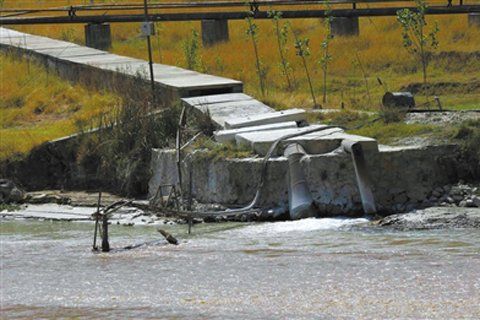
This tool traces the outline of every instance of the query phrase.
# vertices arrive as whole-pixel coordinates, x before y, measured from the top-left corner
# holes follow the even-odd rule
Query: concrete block
[[[101,50],[107,50],[110,48],[112,43],[111,36],[110,24],[102,23],[104,24],[87,24],[85,27],[85,42],[87,47],[89,47]]]
[[[332,151],[339,147],[344,140],[349,140],[361,143],[363,148],[367,152],[378,152],[378,144],[376,140],[372,138],[349,134],[344,132],[341,128],[333,128],[296,137],[287,140],[282,144],[284,145],[295,142],[303,146],[307,153],[312,154],[324,154]]]
[[[260,125],[269,124],[288,121],[302,121],[306,120],[306,114],[305,110],[301,109],[290,109],[286,110],[261,114],[255,114],[243,117],[232,117],[225,120],[225,127],[228,129],[240,128],[243,127]]]
[[[182,100],[184,104],[193,108],[203,113],[209,112],[212,119],[219,127],[224,127],[226,119],[233,117],[243,117],[251,115],[255,115],[269,113],[275,111],[271,108],[247,95],[239,93],[228,93],[230,94],[211,95],[188,98],[183,98]]]
[[[348,134],[339,128],[330,128],[316,132],[309,133],[288,139],[282,142],[276,151],[276,155],[280,155],[283,148],[292,143],[298,143],[305,149],[308,154],[321,154],[328,153],[340,147],[343,140],[359,141],[366,152],[378,152],[378,144],[376,140],[371,138],[355,135]],[[254,152],[262,156],[266,155],[271,145],[278,139],[286,135],[296,133],[306,132],[312,129],[326,127],[325,125],[313,125],[300,128],[276,130],[257,132],[240,133],[235,136],[236,141],[239,146],[250,146]]]
[[[280,123],[263,125],[259,126],[246,127],[238,129],[221,130],[214,133],[215,139],[218,142],[224,143],[235,142],[235,135],[239,134],[251,132],[257,132],[275,130],[282,129],[286,129],[297,128],[297,123],[293,121],[288,122],[284,122]]]
[[[332,33],[335,36],[359,36],[359,17],[334,17],[330,24]]]
[[[196,97],[187,98],[181,99],[189,106],[208,105],[213,104],[229,102],[250,101],[255,99],[243,93],[232,93],[230,94],[225,94],[211,95]]]
[[[478,12],[468,13],[468,26],[473,27],[480,28],[480,13]]]
[[[290,134],[307,132],[310,130],[317,128],[325,127],[325,125],[313,125],[309,126],[300,128],[284,129],[275,130],[258,132],[253,132],[238,134],[235,137],[237,145],[245,147],[251,147],[253,151],[262,156],[266,155],[271,145],[278,139],[282,137]],[[280,146],[276,151],[275,155],[280,155],[284,152]]]
[[[201,20],[202,38],[202,42],[205,47],[213,46],[218,43],[225,42],[229,40],[228,20]]]

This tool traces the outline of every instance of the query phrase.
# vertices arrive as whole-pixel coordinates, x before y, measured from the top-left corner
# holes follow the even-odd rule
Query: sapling
[[[288,91],[292,91],[294,89],[293,70],[290,64],[286,58],[287,49],[286,45],[288,40],[289,24],[288,22],[280,26],[280,21],[282,17],[282,13],[283,12],[279,11],[272,10],[268,12],[268,16],[273,20],[275,32],[276,33],[278,49],[281,61],[282,74],[284,75]]]
[[[427,5],[425,0],[415,0],[416,6],[416,10],[404,9],[397,11],[397,19],[402,27],[402,33],[403,45],[411,55],[420,60],[422,66],[424,94],[428,100],[427,71],[431,51],[437,49],[439,43],[437,37],[439,30],[438,24],[435,22],[432,28],[428,29],[425,16]]]
[[[183,49],[186,62],[188,68],[194,70],[198,70],[201,65],[199,54],[200,45],[199,44],[199,35],[196,30],[192,29],[191,36],[184,41],[183,45]]]
[[[258,44],[258,35],[259,29],[258,25],[254,21],[254,12],[250,10],[249,15],[246,19],[248,25],[247,27],[246,34],[251,38],[255,56],[256,64],[257,75],[259,79],[259,83],[261,91],[263,97],[265,97],[265,84],[266,72],[262,65],[262,63],[259,55]]]
[[[327,98],[327,76],[328,66],[332,59],[333,58],[329,50],[330,43],[333,38],[332,30],[331,28],[331,24],[334,18],[330,15],[331,11],[331,6],[328,0],[326,3],[327,7],[325,14],[326,16],[324,20],[324,24],[326,31],[325,36],[321,44],[322,54],[321,59],[320,57],[319,63],[323,72],[323,102],[325,105]]]
[[[312,99],[314,104],[314,108],[322,108],[317,103],[309,71],[307,63],[306,57],[310,56],[309,39],[307,38],[299,38],[295,32],[293,32],[295,39],[295,43],[296,55],[300,57],[302,61],[309,86]]]

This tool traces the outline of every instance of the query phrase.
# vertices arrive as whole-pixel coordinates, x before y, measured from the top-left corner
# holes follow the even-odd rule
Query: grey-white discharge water
[[[6,319],[25,318],[180,319],[478,319],[480,315],[480,234],[479,230],[394,231],[365,225],[366,219],[306,219],[301,221],[246,224],[203,224],[195,226],[193,235],[187,236],[185,226],[169,226],[165,228],[181,240],[178,246],[166,245],[164,241],[134,250],[95,254],[91,252],[93,224],[64,222],[1,220],[1,318]],[[110,230],[111,247],[116,248],[140,242],[162,239],[153,226],[127,227],[113,225]]]

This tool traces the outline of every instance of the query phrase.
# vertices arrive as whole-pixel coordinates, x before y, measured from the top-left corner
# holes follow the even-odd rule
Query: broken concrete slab
[[[200,105],[207,105],[220,103],[231,102],[247,101],[256,100],[250,96],[243,93],[229,93],[227,94],[220,94],[203,96],[187,98],[182,99],[186,105],[194,107]]]
[[[246,127],[237,129],[231,129],[216,131],[214,134],[216,142],[227,143],[235,142],[235,135],[239,134],[251,132],[257,132],[273,130],[280,129],[284,129],[297,128],[297,123],[294,121],[290,121],[288,122],[284,122],[272,124],[263,125],[259,126]]]
[[[288,121],[306,121],[306,114],[305,110],[301,109],[289,109],[284,111],[271,112],[267,114],[254,114],[242,117],[235,117],[233,116],[225,120],[225,127],[228,129],[240,128],[243,127],[259,125],[269,124]]]
[[[329,127],[325,125],[312,125],[306,127],[287,129],[272,130],[268,131],[256,132],[251,132],[239,134],[238,133],[235,137],[237,145],[245,147],[250,147],[253,151],[262,156],[266,155],[271,145],[277,140],[285,136],[298,133],[299,134],[305,133],[311,130]],[[275,155],[279,155],[283,152],[282,148],[277,148]]]
[[[253,151],[262,156],[266,155],[271,145],[278,139],[284,136],[296,133],[308,132],[310,130],[318,128],[326,128],[318,132],[308,133],[287,139],[281,143],[275,155],[281,154],[281,150],[291,143],[298,143],[305,149],[308,154],[322,154],[330,152],[341,146],[343,140],[359,141],[366,152],[378,152],[378,144],[376,140],[371,138],[344,133],[343,129],[324,125],[313,125],[305,127],[290,129],[273,130],[260,132],[252,132],[240,133],[235,136],[236,141],[239,146],[250,147]]]
[[[330,152],[339,147],[344,140],[356,141],[362,144],[363,149],[367,152],[378,152],[378,145],[377,140],[370,138],[346,133],[340,128],[334,128],[312,133],[296,137],[286,140],[283,144],[285,145],[294,142],[298,143],[304,147],[309,154],[321,154]]]
[[[273,113],[273,109],[247,95],[239,93],[229,93],[227,94],[211,95],[188,98],[183,98],[182,100],[185,105],[191,107],[203,113],[209,113],[213,121],[220,127],[224,127],[224,123],[227,118],[233,117],[243,117],[251,115],[256,115],[266,113]]]

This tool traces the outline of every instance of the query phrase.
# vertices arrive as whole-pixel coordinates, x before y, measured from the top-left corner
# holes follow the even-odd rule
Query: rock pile
[[[432,191],[429,195],[428,199],[423,203],[427,206],[462,207],[480,207],[480,188],[466,184],[461,182],[455,185],[447,185],[443,187],[438,187]]]
[[[389,227],[400,230],[414,230],[437,229],[464,228],[480,228],[480,209],[476,208],[444,207],[433,207],[404,214],[397,214],[388,216],[376,222],[380,226],[385,227]]]
[[[0,179],[0,203],[16,203],[20,202],[24,199],[25,195],[24,191],[19,188],[15,183],[10,180],[6,179]]]

